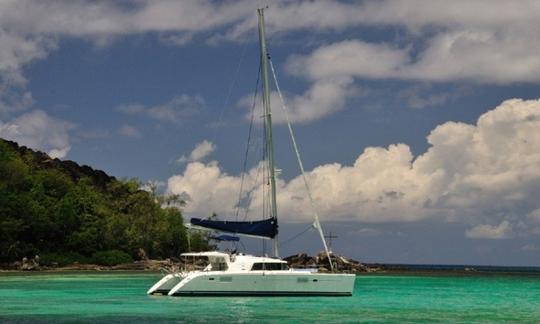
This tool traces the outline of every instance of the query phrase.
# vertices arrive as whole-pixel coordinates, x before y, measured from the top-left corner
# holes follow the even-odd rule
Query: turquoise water
[[[145,292],[161,275],[142,273],[61,273],[47,274],[39,273],[30,275],[10,274],[0,274],[0,322],[124,322],[159,322],[196,323],[216,322],[225,323],[275,323],[322,322],[331,323],[384,322],[449,322],[456,323],[507,322],[511,321],[540,322],[540,276],[512,275],[431,276],[421,275],[367,275],[357,277],[354,295],[349,297],[189,297],[146,296]]]

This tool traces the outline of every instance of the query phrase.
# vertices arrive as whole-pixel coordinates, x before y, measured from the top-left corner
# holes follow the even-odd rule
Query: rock
[[[148,260],[148,257],[144,249],[143,248],[139,248],[137,252],[137,257],[138,255],[139,260]]]
[[[288,262],[289,266],[293,267],[294,268],[304,268],[317,267],[317,263],[315,259],[314,258],[309,256],[305,253],[298,253],[300,254],[290,256],[283,259]]]
[[[317,268],[321,272],[329,272],[330,265],[325,251],[320,252],[314,257],[309,256],[305,253],[301,253],[284,258],[284,260],[288,262],[289,266],[293,268]],[[343,256],[333,255],[332,253],[331,258],[336,271],[340,272],[355,273],[368,272],[369,268],[357,261]]]
[[[20,270],[26,271],[39,270],[39,256],[36,255],[35,258],[29,259],[26,257],[23,258],[22,261],[20,268]]]

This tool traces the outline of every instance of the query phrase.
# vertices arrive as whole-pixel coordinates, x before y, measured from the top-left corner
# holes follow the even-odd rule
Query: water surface
[[[0,274],[0,322],[124,322],[128,321],[194,323],[218,322],[249,323],[255,322],[272,323],[324,322],[329,323],[386,322],[441,322],[484,323],[518,321],[536,323],[540,317],[540,275],[472,275],[468,276],[434,275],[366,275],[357,277],[353,297],[182,297],[148,296],[144,292],[160,278],[160,274],[138,273],[70,273]]]

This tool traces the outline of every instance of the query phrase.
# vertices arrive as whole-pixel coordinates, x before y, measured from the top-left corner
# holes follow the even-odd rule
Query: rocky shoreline
[[[315,256],[310,256],[305,253],[301,253],[284,258],[283,260],[287,261],[290,267],[295,268],[311,268],[318,269],[319,272],[330,272],[330,264],[327,255],[323,252],[321,252]],[[380,269],[369,267],[356,260],[348,258],[344,256],[336,255],[331,255],[332,262],[336,271],[343,273],[357,273],[374,272]]]
[[[353,259],[338,255],[331,255],[335,270],[340,273],[368,274],[372,273],[379,274],[401,274],[405,275],[424,274],[451,275],[492,274],[520,274],[527,273],[540,276],[540,268],[526,269],[528,267],[510,267],[450,265],[408,265],[373,263],[362,263]],[[186,267],[186,263],[177,258],[173,258],[162,260],[154,260],[145,258],[137,261],[109,266],[96,264],[84,264],[74,263],[66,266],[52,265],[41,265],[38,256],[29,259],[24,257],[21,261],[5,264],[0,264],[0,272],[56,272],[87,271],[91,272],[108,271],[157,272],[170,273]],[[326,254],[321,252],[313,257],[305,253],[300,253],[283,258],[291,268],[310,269],[316,269],[320,272],[329,272],[330,267]],[[200,264],[195,266],[201,269],[205,266]],[[190,262],[189,266],[194,267]]]
[[[170,259],[162,260],[142,260],[110,266],[94,264],[85,264],[75,263],[64,266],[49,266],[41,265],[33,259],[25,262],[23,258],[23,262],[15,262],[8,264],[0,264],[0,272],[44,272],[81,271],[146,271],[150,272],[169,271],[177,268],[181,266],[181,262],[176,262]]]
[[[143,271],[154,272],[163,271],[170,272],[183,267],[184,263],[179,259],[174,258],[163,260],[157,260],[145,259],[128,263],[120,264],[111,266],[92,264],[82,264],[76,263],[65,266],[50,266],[40,265],[40,261],[38,256],[31,258],[24,258],[20,261],[0,265],[0,271],[5,272],[13,272],[52,271],[113,271],[117,270],[126,271]],[[321,253],[315,256],[310,256],[305,253],[300,253],[283,258],[293,268],[312,268],[316,269],[320,272],[329,272],[330,266],[327,258],[325,254]],[[336,270],[345,273],[358,273],[373,272],[378,270],[378,268],[369,267],[355,260],[337,255],[332,255],[332,260]]]

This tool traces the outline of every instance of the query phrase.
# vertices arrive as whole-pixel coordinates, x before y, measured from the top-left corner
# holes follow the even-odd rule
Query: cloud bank
[[[291,56],[286,63],[288,72],[311,83],[303,93],[286,95],[293,122],[305,123],[320,119],[344,108],[351,97],[358,93],[357,81],[361,79],[389,79],[437,82],[466,82],[490,84],[537,83],[540,79],[540,24],[540,4],[534,0],[525,0],[517,2],[481,0],[472,2],[464,0],[449,1],[391,0],[357,2],[316,0],[294,1],[281,0],[272,2],[266,13],[267,30],[271,40],[299,31],[332,35],[359,27],[373,27],[391,31],[395,37],[369,41],[356,33],[348,39],[325,43],[315,43],[302,48],[307,52]],[[138,34],[152,33],[165,43],[185,46],[193,42],[205,42],[214,44],[225,41],[244,41],[255,36],[256,21],[255,8],[261,4],[250,1],[173,1],[165,0],[101,1],[63,1],[8,0],[0,2],[0,119],[31,108],[33,104],[32,94],[25,88],[27,82],[23,69],[32,62],[44,59],[59,47],[61,39],[72,38],[85,39],[99,46],[113,44],[116,39]],[[168,103],[152,106],[137,104],[123,106],[126,112],[145,115],[158,120],[180,121],[185,111],[176,109],[181,104],[202,104],[196,96],[180,97]],[[412,96],[412,106],[420,107],[448,100],[446,93],[420,100]],[[278,111],[274,120],[278,123],[283,122],[283,116]]]
[[[287,95],[293,121],[307,123],[324,117],[342,109],[357,89],[354,83],[359,79],[389,79],[446,82],[466,81],[475,83],[502,84],[540,81],[540,58],[536,53],[540,52],[540,4],[534,0],[525,0],[517,2],[480,0],[474,2],[463,0],[450,1],[392,0],[354,2],[317,0],[291,1],[272,1],[266,13],[267,30],[271,38],[301,31],[330,35],[360,27],[388,28],[397,37],[368,42],[360,36],[331,43],[314,43],[311,52],[291,56],[288,60],[288,72],[312,82],[304,93]],[[45,58],[58,47],[62,38],[85,39],[99,46],[113,44],[116,39],[138,34],[153,33],[166,44],[185,46],[196,41],[214,44],[225,41],[244,41],[255,37],[256,19],[255,10],[262,3],[245,0],[237,1],[181,1],[159,0],[107,1],[63,1],[8,0],[0,2],[0,113],[11,112],[31,107],[31,94],[25,90],[26,79],[22,70],[31,62]],[[131,108],[145,111],[147,115],[160,120],[182,118],[167,106],[146,107],[135,104]],[[413,105],[422,106],[447,100],[444,94],[421,102],[416,101]],[[276,122],[283,122],[278,113]]]
[[[479,117],[476,125],[448,122],[438,126],[426,137],[431,147],[424,153],[415,157],[406,144],[395,144],[388,147],[368,147],[357,159],[353,165],[347,166],[337,163],[322,165],[308,172],[315,200],[322,218],[327,221],[396,222],[410,222],[425,219],[437,219],[462,222],[470,227],[466,235],[471,238],[504,238],[513,235],[515,231],[530,232],[527,225],[537,222],[540,203],[537,198],[540,185],[540,100],[511,99]],[[186,213],[205,217],[213,212],[224,216],[232,214],[239,196],[233,188],[239,188],[240,177],[228,175],[219,168],[218,162],[205,163],[197,162],[188,164],[185,173],[171,177],[168,181],[168,191],[189,197]],[[278,181],[278,203],[283,222],[308,222],[313,218],[300,176],[287,181]],[[262,210],[262,187],[255,184],[258,172],[254,169],[245,175],[251,210]]]

